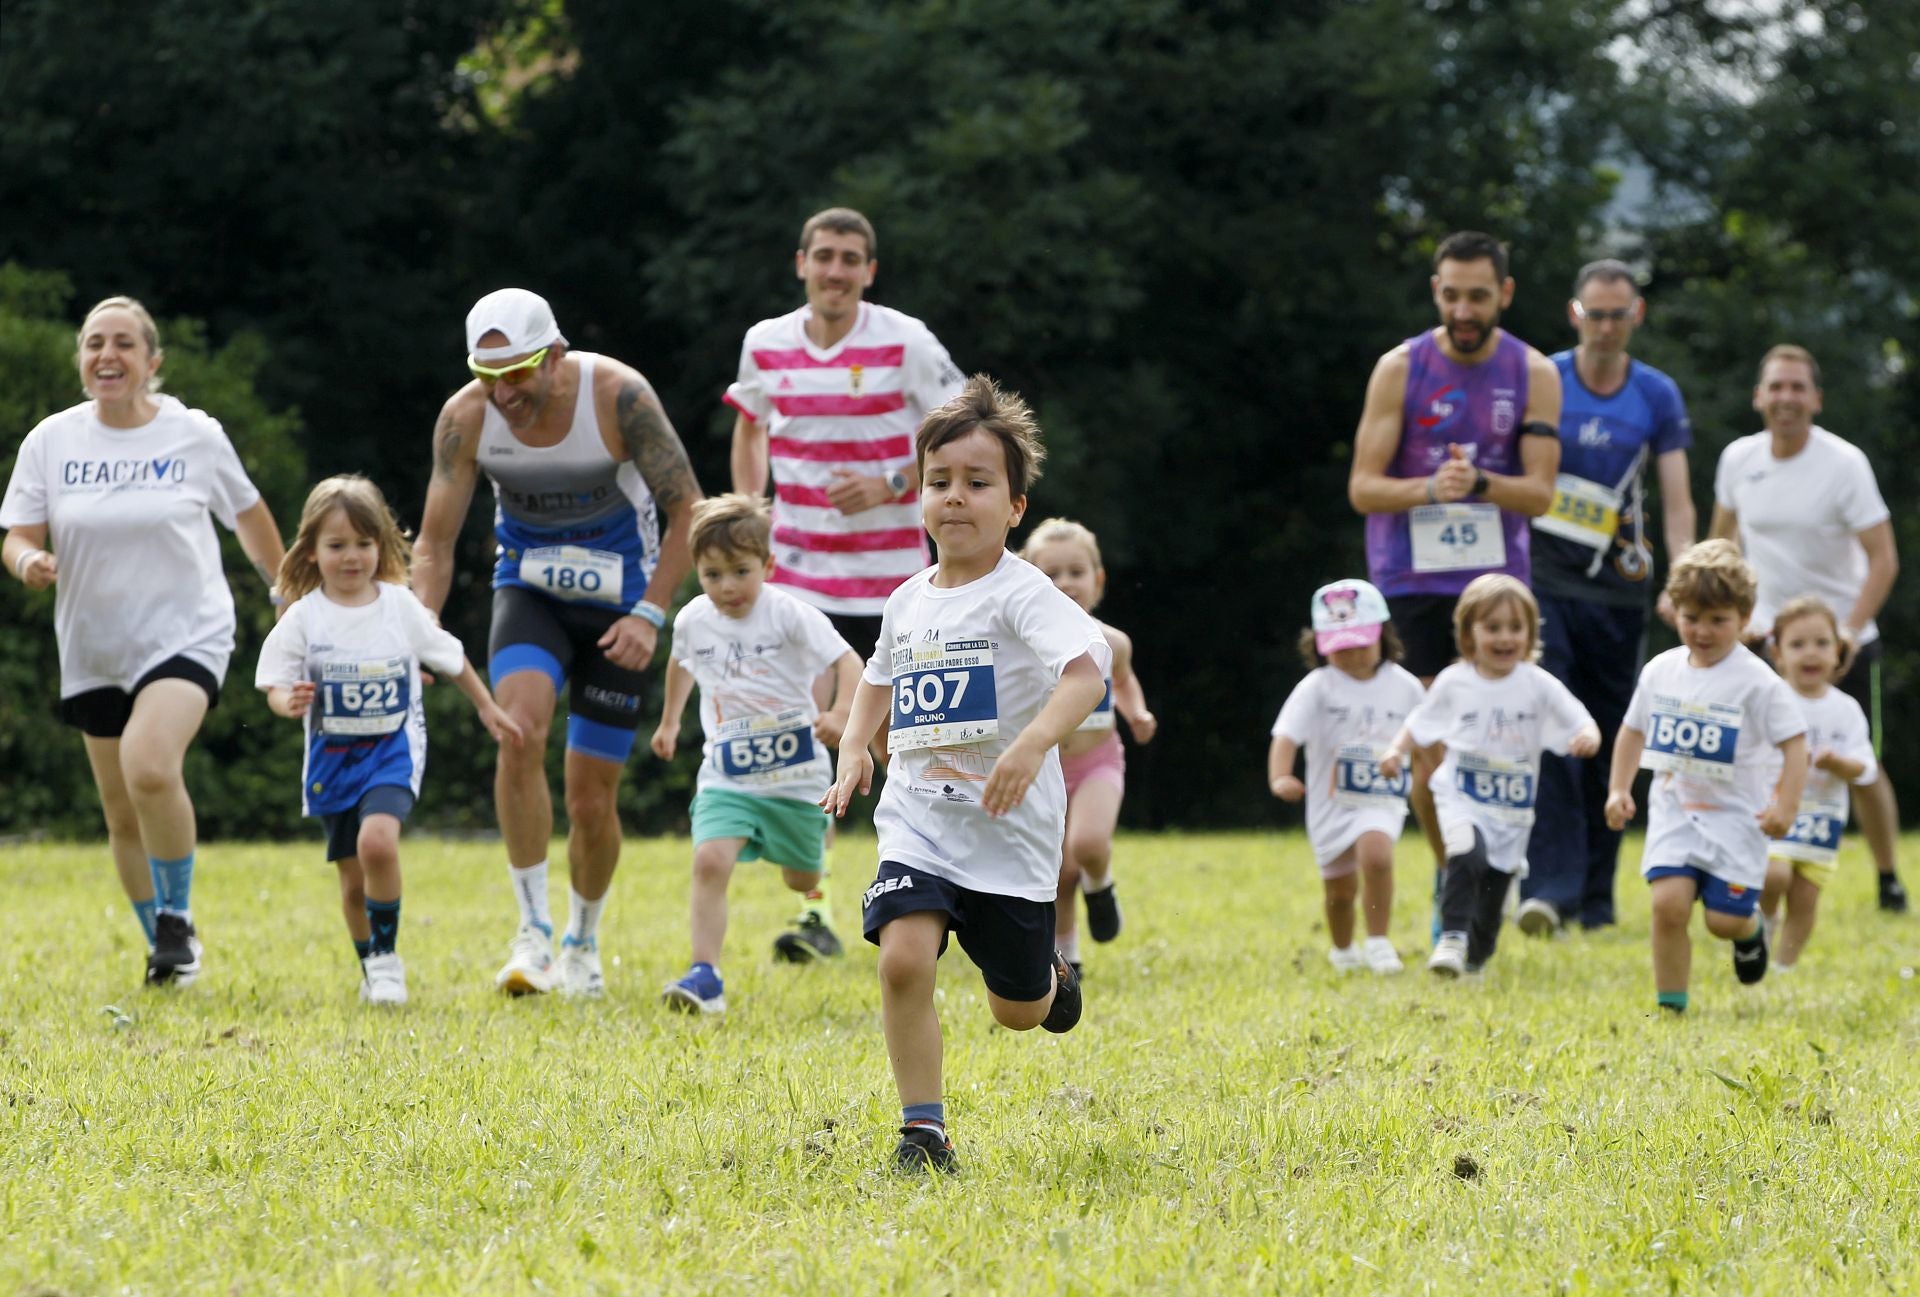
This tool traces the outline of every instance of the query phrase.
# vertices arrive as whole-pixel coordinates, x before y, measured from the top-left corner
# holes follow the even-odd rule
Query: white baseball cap
[[[1375,586],[1365,580],[1351,579],[1328,584],[1315,592],[1311,601],[1311,615],[1316,647],[1321,654],[1328,654],[1341,649],[1369,646],[1379,641],[1383,624],[1390,620],[1390,613],[1384,598]]]
[[[565,343],[549,303],[536,293],[520,288],[503,288],[487,294],[474,304],[466,319],[466,339],[471,359],[483,363],[501,361],[535,352],[556,342]],[[490,332],[502,333],[508,341],[496,346],[482,347],[479,340]]]

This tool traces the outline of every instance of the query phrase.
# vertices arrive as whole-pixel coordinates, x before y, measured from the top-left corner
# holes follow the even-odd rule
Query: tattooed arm
[[[469,508],[477,478],[477,449],[482,410],[477,383],[452,396],[444,406],[433,433],[433,468],[414,552],[411,585],[416,596],[434,613],[440,613],[451,587],[454,550]]]
[[[614,417],[619,446],[615,457],[633,463],[666,516],[667,524],[654,574],[642,599],[664,610],[671,610],[674,594],[692,566],[688,546],[693,506],[703,498],[684,448],[650,385],[637,372],[627,370],[619,375]],[[640,617],[628,616],[615,623],[598,643],[616,665],[640,671],[650,663],[658,638],[656,627]]]

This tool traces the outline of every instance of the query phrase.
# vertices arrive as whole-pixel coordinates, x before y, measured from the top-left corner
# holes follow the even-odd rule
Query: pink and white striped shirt
[[[728,388],[724,401],[767,430],[774,499],[772,514],[775,571],[770,579],[827,613],[878,617],[889,593],[930,562],[914,481],[898,499],[849,516],[831,506],[826,493],[836,468],[878,477],[899,470],[914,478],[913,436],[925,415],[958,394],[964,380],[939,341],[920,321],[884,306],[862,302],[854,329],[830,350],[813,346],[804,331],[811,307],[756,324],[745,336],[737,381]]]

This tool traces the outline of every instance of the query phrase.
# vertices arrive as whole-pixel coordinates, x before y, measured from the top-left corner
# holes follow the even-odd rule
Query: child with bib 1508
[[[1267,777],[1273,795],[1291,803],[1306,799],[1308,833],[1323,883],[1330,963],[1342,972],[1366,966],[1377,974],[1399,973],[1403,966],[1388,935],[1393,897],[1393,851],[1407,815],[1408,774],[1388,778],[1379,770],[1379,757],[1425,695],[1418,679],[1399,665],[1402,649],[1383,596],[1366,580],[1345,580],[1322,587],[1311,598],[1311,626],[1300,635],[1300,654],[1309,672],[1289,695],[1272,728]],[[1363,949],[1353,946],[1355,897],[1361,896],[1367,937]],[[1304,783],[1293,773],[1300,750],[1306,751],[1308,778]]]
[[[406,586],[411,548],[378,488],[362,475],[343,475],[323,480],[311,491],[277,577],[276,591],[291,603],[261,648],[255,681],[278,716],[304,719],[307,741],[303,775],[304,814],[320,817],[327,833],[327,858],[338,870],[344,917],[362,966],[361,999],[377,1005],[400,1005],[408,1000],[404,966],[396,948],[401,908],[400,831],[419,794],[426,752],[421,663],[453,679],[495,741],[521,742],[517,723],[497,706],[455,637],[444,630]]]
[[[1539,648],[1539,609],[1529,589],[1511,575],[1486,574],[1468,584],[1456,606],[1453,623],[1461,661],[1444,669],[1379,764],[1383,776],[1396,778],[1415,743],[1427,748],[1439,765],[1429,781],[1447,853],[1440,907],[1441,933],[1428,960],[1429,971],[1448,978],[1479,972],[1496,949],[1504,900],[1512,880],[1526,873],[1525,853],[1533,820],[1539,754],[1543,747],[1562,755],[1591,756],[1599,747],[1600,733],[1589,712],[1560,681],[1536,664]]]
[[[1114,832],[1124,792],[1126,758],[1115,723],[1116,716],[1124,717],[1136,743],[1147,744],[1157,730],[1157,718],[1147,709],[1142,688],[1133,668],[1133,641],[1123,632],[1103,622],[1099,625],[1112,653],[1112,670],[1101,703],[1061,745],[1060,758],[1068,799],[1066,833],[1056,905],[1055,943],[1063,956],[1080,971],[1075,893],[1084,894],[1089,934],[1098,943],[1110,942],[1118,936],[1123,922],[1111,870]],[[1077,522],[1055,517],[1037,525],[1020,554],[1089,614],[1105,594],[1106,575],[1095,534]]]
[[[1767,875],[1759,906],[1768,929],[1771,970],[1783,973],[1792,970],[1813,929],[1821,892],[1837,873],[1837,854],[1850,810],[1849,784],[1865,786],[1879,777],[1869,723],[1858,701],[1832,685],[1847,673],[1853,645],[1842,636],[1834,610],[1816,597],[1791,599],[1775,615],[1771,639],[1774,664],[1798,697],[1807,724],[1810,765],[1806,786],[1791,831],[1770,844]]]
[[[1024,402],[977,374],[958,397],[929,415],[915,436],[923,523],[937,545],[937,564],[905,582],[887,599],[879,642],[866,666],[839,751],[837,776],[822,803],[836,817],[871,783],[873,765],[866,748],[890,708],[888,777],[874,816],[881,864],[863,898],[865,936],[879,947],[883,1026],[904,1116],[894,1164],[904,1170],[955,1168],[943,1097],[943,1041],[935,1000],[936,964],[952,933],[981,972],[994,1020],[1014,1030],[1070,1031],[1081,1015],[1079,979],[1054,947],[1055,905],[1067,801],[1057,748],[1101,700],[1112,657],[1099,625],[1034,567],[1006,549],[1007,534],[1021,519],[1043,455],[1036,422]]]
[[[1653,769],[1642,869],[1652,891],[1651,942],[1658,1006],[1678,1014],[1687,1009],[1691,959],[1690,920],[1695,899],[1703,905],[1708,932],[1732,940],[1734,972],[1742,984],[1757,983],[1768,969],[1767,933],[1756,909],[1766,876],[1770,839],[1785,836],[1793,827],[1807,775],[1807,723],[1793,690],[1740,641],[1756,602],[1757,580],[1737,548],[1728,540],[1708,540],[1691,547],[1671,568],[1665,590],[1676,611],[1682,645],[1654,657],[1643,669],[1616,743],[1606,810],[1609,826],[1622,829],[1636,810],[1630,786],[1639,767]]]
[[[817,803],[830,781],[827,747],[838,741],[859,673],[859,659],[821,611],[765,581],[772,568],[769,518],[763,500],[729,493],[703,501],[694,508],[688,545],[702,592],[676,616],[662,717],[650,743],[655,755],[668,760],[676,749],[681,717],[694,685],[699,685],[704,747],[691,814],[694,855],[691,899],[692,965],[687,974],[664,988],[663,1001],[672,1008],[711,1014],[724,1012],[724,983],[718,967],[727,924],[727,890],[736,860],[764,860],[780,867],[787,887],[805,894],[821,880],[829,819]],[[836,673],[836,694],[830,710],[817,715],[812,682],[829,667]],[[840,943],[823,923],[812,936],[837,954]]]

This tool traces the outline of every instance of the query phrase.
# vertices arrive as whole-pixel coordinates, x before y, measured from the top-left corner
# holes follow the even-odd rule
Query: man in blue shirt
[[[1607,828],[1603,814],[1612,747],[1643,661],[1650,592],[1658,589],[1646,516],[1646,470],[1651,463],[1657,475],[1668,561],[1694,543],[1696,522],[1686,452],[1692,441],[1681,392],[1667,375],[1630,357],[1626,347],[1645,314],[1631,268],[1618,260],[1599,260],[1579,270],[1568,312],[1580,344],[1553,357],[1564,386],[1559,431],[1562,449],[1553,506],[1534,521],[1532,585],[1541,609],[1542,665],[1563,681],[1590,711],[1604,734],[1602,749],[1588,759],[1543,755],[1522,903],[1515,920],[1530,935],[1548,935],[1576,919],[1589,929],[1614,923],[1613,884],[1620,834]]]

